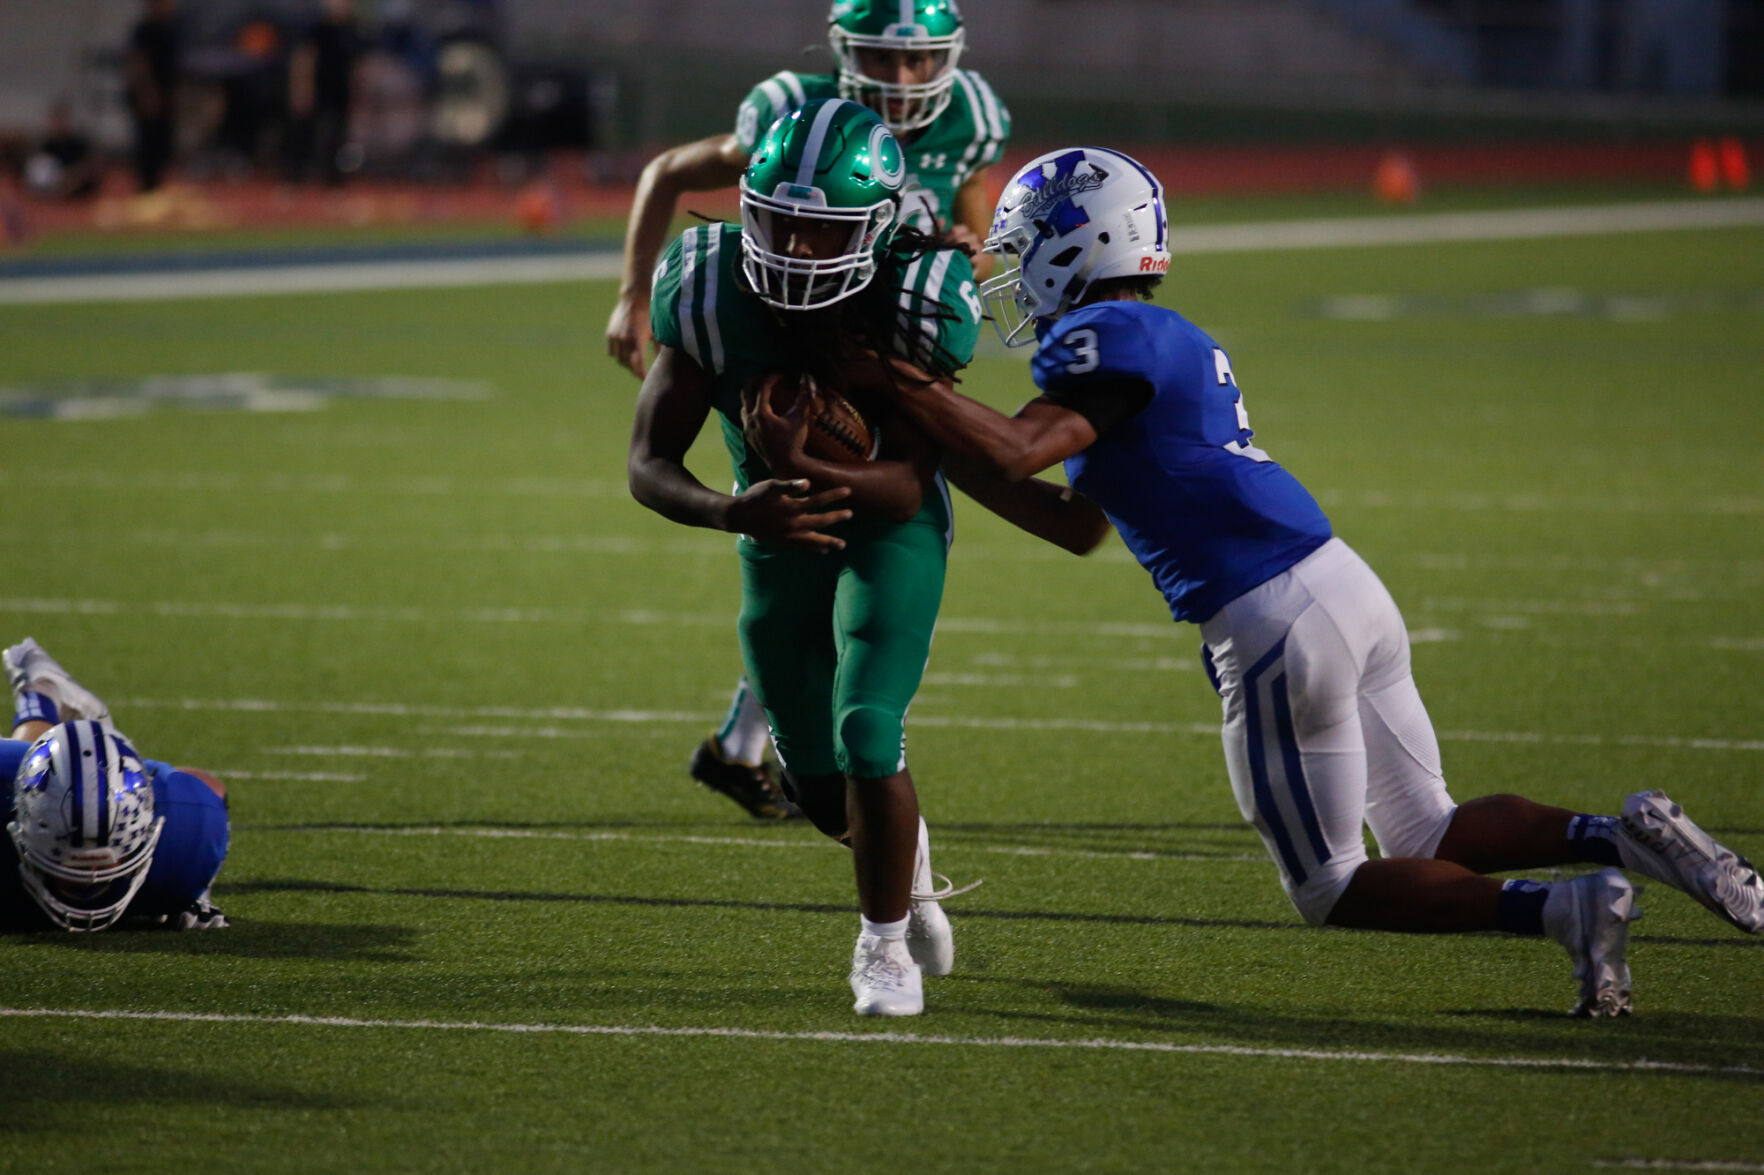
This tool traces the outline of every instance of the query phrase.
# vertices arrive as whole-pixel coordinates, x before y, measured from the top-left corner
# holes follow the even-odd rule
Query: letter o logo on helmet
[[[900,188],[905,176],[905,156],[893,134],[885,124],[877,123],[872,127],[869,137],[868,148],[877,180],[892,190]]]

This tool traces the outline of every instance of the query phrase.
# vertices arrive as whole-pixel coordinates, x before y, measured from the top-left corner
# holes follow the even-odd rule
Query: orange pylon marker
[[[1750,182],[1750,170],[1745,145],[1738,136],[1726,136],[1719,141],[1718,148],[1719,169],[1722,182],[1729,188],[1736,191],[1747,190]]]
[[[1381,158],[1374,174],[1373,189],[1378,201],[1389,204],[1411,204],[1416,202],[1420,193],[1420,185],[1417,171],[1412,159],[1402,151],[1389,151]]]
[[[1693,189],[1700,193],[1712,193],[1718,190],[1720,183],[1720,172],[1715,144],[1708,138],[1699,138],[1693,143],[1690,160],[1688,178]]]

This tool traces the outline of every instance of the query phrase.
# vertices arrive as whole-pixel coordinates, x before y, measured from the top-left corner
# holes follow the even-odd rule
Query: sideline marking
[[[1727,199],[1718,201],[1687,201],[1278,221],[1173,228],[1168,235],[1169,252],[1179,255],[1486,241],[1740,227],[1764,225],[1764,199]],[[236,267],[189,271],[0,278],[0,306],[102,301],[141,301],[601,280],[619,277],[623,255],[611,250],[547,256]]]
[[[1095,1038],[1069,1040],[1020,1037],[963,1037],[891,1032],[795,1032],[724,1027],[684,1027],[548,1024],[517,1024],[290,1015],[280,1016],[188,1012],[22,1008],[0,1008],[0,1017],[47,1018],[350,1028],[459,1031],[596,1036],[719,1038],[792,1042],[943,1045],[985,1048],[1038,1048],[1138,1052],[1258,1058],[1534,1069],[1764,1077],[1764,1069],[1742,1065],[1716,1065],[1642,1060],[1602,1061],[1576,1057],[1480,1057],[1458,1054],[1424,1054],[1272,1048],[1216,1044],[1187,1044]]]

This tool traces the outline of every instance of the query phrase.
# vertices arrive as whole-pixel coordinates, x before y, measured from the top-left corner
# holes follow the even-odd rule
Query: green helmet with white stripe
[[[901,146],[878,116],[865,106],[842,99],[819,99],[776,121],[757,146],[741,181],[742,272],[758,297],[781,310],[808,310],[828,306],[864,288],[876,274],[878,256],[894,233],[906,168]]]
[[[867,104],[878,112],[897,135],[921,128],[935,121],[951,101],[957,63],[966,37],[956,0],[835,0],[829,16],[829,42],[838,61],[841,96]]]

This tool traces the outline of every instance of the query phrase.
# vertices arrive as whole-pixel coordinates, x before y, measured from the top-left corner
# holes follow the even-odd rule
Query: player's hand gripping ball
[[[807,420],[802,447],[806,455],[832,463],[855,464],[874,460],[877,448],[877,431],[864,416],[848,399],[820,388],[811,377],[782,373],[773,373],[759,378],[749,388],[746,407],[746,425],[751,440],[755,436],[757,403],[763,399],[773,414],[788,420]]]

